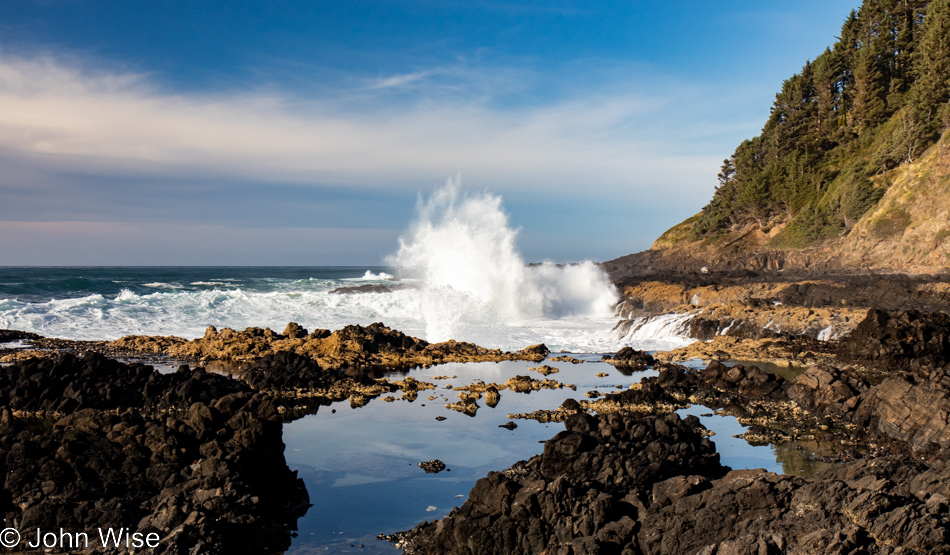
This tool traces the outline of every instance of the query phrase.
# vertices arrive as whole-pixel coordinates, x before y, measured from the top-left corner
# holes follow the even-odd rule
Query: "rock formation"
[[[6,366],[0,376],[0,470],[0,509],[6,527],[18,528],[23,536],[37,528],[89,533],[90,542],[98,541],[97,528],[124,527],[136,532],[157,534],[160,539],[154,553],[255,553],[288,548],[297,518],[305,513],[309,501],[305,486],[285,464],[278,409],[272,400],[231,379],[186,367],[165,376],[144,365],[125,365],[92,353],[81,359],[66,354],[58,360],[34,359]],[[102,552],[114,551],[91,543],[89,547]]]

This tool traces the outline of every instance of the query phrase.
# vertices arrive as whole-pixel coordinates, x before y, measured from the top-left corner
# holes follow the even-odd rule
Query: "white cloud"
[[[304,100],[277,93],[180,94],[160,89],[148,76],[80,69],[51,57],[22,58],[0,54],[0,149],[46,171],[70,171],[117,176],[130,175],[208,176],[275,182],[332,184],[371,188],[400,187],[413,190],[433,184],[461,170],[469,182],[503,191],[571,192],[582,186],[586,194],[611,194],[659,185],[669,188],[707,190],[723,153],[689,152],[679,142],[709,124],[690,120],[683,112],[693,113],[679,90],[665,96],[587,91],[570,99],[533,103],[521,108],[499,107],[483,94],[440,96],[437,82],[431,91],[401,104],[368,102],[364,96],[347,104],[346,95],[333,99]],[[423,71],[376,80],[373,88],[386,89],[432,81],[430,72]],[[470,73],[450,84],[457,92],[463,77],[477,87],[478,76]]]
[[[368,88],[372,90],[377,89],[385,89],[402,87],[406,85],[424,79],[432,73],[428,71],[421,71],[412,73],[395,75],[374,80]]]

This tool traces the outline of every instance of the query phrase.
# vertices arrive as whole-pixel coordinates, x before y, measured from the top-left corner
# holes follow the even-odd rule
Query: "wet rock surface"
[[[4,343],[28,339],[37,339],[41,338],[38,334],[16,330],[0,329],[0,343]]]
[[[718,456],[695,416],[681,420],[677,415],[639,417],[617,413],[596,418],[578,413],[565,420],[565,429],[546,442],[543,453],[479,480],[465,504],[440,520],[386,537],[408,554],[532,553],[581,554],[742,553],[950,553],[950,520],[947,509],[950,472],[900,457],[864,459],[838,465],[810,479],[778,475],[760,470],[731,470],[719,464]]]
[[[567,355],[558,355],[560,356],[549,357],[549,360],[554,361],[565,362],[569,362],[572,364],[581,364],[586,361]]]
[[[266,392],[280,402],[281,408],[295,415],[314,411],[317,407],[349,398],[355,406],[362,406],[374,398],[401,390],[414,399],[418,391],[435,388],[433,384],[419,382],[410,377],[398,382],[392,382],[384,378],[374,378],[369,374],[360,372],[348,373],[341,370],[324,368],[312,358],[286,351],[265,355],[236,376],[258,391]]]
[[[92,353],[80,359],[67,354],[56,360],[34,359],[9,365],[0,369],[0,477],[0,508],[5,526],[19,529],[24,537],[38,529],[89,532],[90,548],[97,552],[123,551],[99,546],[97,528],[124,528],[157,535],[160,544],[153,553],[257,553],[288,548],[297,518],[305,513],[309,502],[304,484],[286,467],[278,409],[271,399],[232,379],[186,367],[165,376],[144,365],[125,365]]]
[[[631,554],[676,553],[950,553],[950,372],[946,313],[870,311],[850,338],[827,343],[827,357],[790,381],[749,364],[728,366],[714,360],[700,371],[669,363],[657,363],[658,376],[645,378],[630,389],[588,401],[567,400],[558,409],[508,417],[534,418],[543,422],[564,421],[566,429],[545,443],[544,453],[480,480],[465,504],[442,519],[387,537],[407,553],[461,553]],[[666,413],[696,402],[733,415],[750,426],[746,439],[777,442],[821,436],[830,443],[844,446],[835,463],[811,478],[778,475],[759,470],[730,470],[719,465],[715,449],[697,420]]]
[[[910,276],[891,274],[837,273],[753,272],[745,271],[700,273],[701,264],[691,272],[663,272],[624,276],[624,271],[614,272],[615,282],[623,292],[623,299],[618,308],[618,315],[624,318],[618,327],[621,332],[631,330],[643,318],[672,313],[692,316],[679,331],[694,339],[709,340],[721,335],[744,339],[761,339],[784,333],[824,339],[842,337],[853,330],[869,309],[892,311],[910,310],[943,311],[950,309],[950,279],[947,275],[933,276]]]
[[[565,429],[546,442],[542,454],[521,462],[502,472],[493,472],[478,481],[466,502],[440,521],[422,524],[411,532],[390,538],[408,553],[559,553],[619,551],[636,536],[638,514],[650,505],[654,485],[677,475],[719,476],[726,473],[712,444],[700,435],[698,418],[680,419],[674,415],[639,419],[614,415],[595,418],[585,414],[574,414],[565,423]]]
[[[851,442],[896,442],[896,448],[913,451],[920,456],[947,458],[950,444],[950,317],[941,312],[927,313],[916,311],[888,312],[870,310],[851,336],[806,350],[812,340],[802,338],[786,341],[785,355],[797,356],[787,345],[796,345],[818,361],[792,382],[785,382],[776,375],[750,391],[748,375],[730,386],[728,371],[714,361],[704,372],[695,373],[718,394],[687,376],[683,385],[667,390],[692,395],[696,400],[715,406],[738,405],[748,420],[762,420],[771,425],[785,424],[800,428],[803,422],[812,422],[806,426],[836,429]],[[735,352],[721,352],[721,358],[739,358]],[[763,388],[769,389],[767,403],[761,403]],[[756,375],[751,382],[764,379]]]
[[[753,362],[763,362],[783,366],[794,366],[801,367],[834,361],[836,357],[836,349],[833,343],[817,340],[809,337],[784,334],[772,334],[772,336],[758,339],[741,339],[731,336],[716,336],[710,341],[698,341],[686,346],[668,351],[659,351],[655,353],[656,359],[664,361],[684,361],[692,359],[715,360],[739,360]]]
[[[569,399],[558,409],[508,417],[565,422],[566,430],[545,443],[544,454],[480,481],[467,503],[443,520],[392,538],[410,553],[892,553],[946,553],[950,439],[950,381],[948,374],[948,317],[942,313],[871,311],[847,338],[828,342],[782,334],[756,339],[725,338],[705,345],[711,362],[701,371],[666,362],[653,363],[658,373],[625,390],[579,401]],[[406,378],[398,382],[374,377],[373,362],[444,358],[512,355],[457,342],[429,345],[379,325],[313,332],[291,324],[283,332],[211,330],[195,343],[168,337],[133,343],[139,347],[158,344],[163,355],[182,345],[203,351],[237,333],[234,359],[253,354],[236,380],[189,368],[163,376],[140,364],[123,365],[92,354],[79,360],[67,354],[18,362],[0,371],[0,396],[4,486],[0,506],[9,523],[49,522],[72,529],[104,525],[116,515],[134,515],[135,527],[163,534],[162,546],[198,547],[200,552],[249,552],[286,547],[293,521],[306,504],[305,492],[284,463],[279,420],[315,410],[311,406],[346,399],[356,408],[379,396],[411,401],[435,385]],[[819,436],[844,447],[836,465],[811,479],[721,468],[707,432],[692,418],[681,420],[670,412],[697,402],[735,416],[750,426],[746,439],[775,443]],[[469,415],[484,403],[497,406],[501,389],[514,393],[566,387],[555,380],[516,376],[502,384],[478,382],[453,389],[458,395],[457,410]],[[791,381],[747,363],[731,366],[719,362],[758,350],[760,359],[808,364],[803,373]],[[632,349],[613,356],[619,371],[635,372],[646,357]],[[548,349],[540,345],[517,354],[542,361]],[[35,460],[25,475],[15,465]]]
[[[621,349],[611,357],[605,356],[602,360],[618,368],[626,369],[630,371],[641,370],[645,369],[655,363],[654,357],[641,350],[636,350],[628,346]]]
[[[446,470],[446,466],[444,462],[437,459],[432,460],[418,463],[418,466],[427,473],[438,473]]]
[[[890,312],[875,309],[869,311],[867,315],[850,335],[842,341],[839,353],[843,358],[849,356],[853,359],[880,368],[896,368],[916,373],[921,379],[930,379],[930,373],[936,369],[946,368],[950,360],[950,315],[942,312],[924,312],[917,310]]]
[[[279,334],[267,328],[249,328],[241,332],[226,328],[219,330],[210,326],[203,337],[190,341],[175,337],[129,336],[93,348],[103,347],[114,353],[130,355],[152,353],[190,360],[256,361],[268,355],[284,352],[290,352],[310,358],[325,368],[363,368],[377,366],[402,367],[424,366],[452,362],[466,362],[520,360],[539,362],[545,358],[549,351],[544,345],[535,345],[516,352],[505,352],[468,343],[451,340],[440,343],[430,343],[389,328],[380,323],[365,326],[352,325],[333,332],[321,329],[309,332],[292,322],[283,333]]]
[[[128,336],[112,341],[84,341],[37,337],[31,339],[32,345],[41,350],[30,355],[56,357],[65,352],[81,355],[87,352],[96,352],[110,357],[162,361],[170,359],[201,364],[217,361],[239,364],[254,363],[269,355],[289,352],[312,359],[321,367],[340,369],[365,369],[378,367],[401,368],[423,367],[452,362],[493,362],[515,360],[539,362],[547,357],[549,350],[543,345],[535,345],[513,352],[485,348],[474,344],[451,340],[439,343],[430,343],[376,323],[367,326],[351,325],[335,331],[320,329],[310,332],[292,321],[281,334],[267,328],[254,327],[239,331],[228,328],[218,330],[211,325],[200,339],[188,340],[173,336]]]
[[[339,287],[330,291],[331,294],[344,294],[367,293],[390,293],[395,291],[415,288],[411,285],[407,284],[365,284],[354,286],[345,286]]]

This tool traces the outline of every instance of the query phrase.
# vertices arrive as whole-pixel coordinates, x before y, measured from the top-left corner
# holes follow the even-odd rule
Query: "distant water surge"
[[[387,260],[400,277],[418,284],[416,307],[426,324],[426,335],[433,341],[465,336],[472,328],[497,325],[504,327],[529,325],[544,320],[571,319],[602,319],[610,317],[618,295],[604,272],[592,262],[568,265],[545,263],[528,266],[515,247],[517,230],[511,228],[499,197],[487,193],[462,195],[456,178],[435,191],[427,200],[420,200],[417,220],[401,238],[399,251]]]
[[[202,335],[207,326],[242,328],[253,326],[268,327],[280,332],[290,320],[309,328],[337,329],[346,325],[378,322],[433,342],[454,339],[507,350],[543,342],[553,349],[586,352],[609,352],[627,344],[654,349],[663,329],[621,337],[613,329],[617,321],[612,311],[618,294],[604,273],[593,262],[566,265],[526,263],[516,247],[517,231],[510,226],[499,197],[487,193],[463,194],[456,178],[420,201],[416,220],[400,238],[400,248],[380,267],[140,268],[0,268],[0,327],[32,331],[48,336],[81,339],[114,339],[128,334],[175,335],[191,339]]]

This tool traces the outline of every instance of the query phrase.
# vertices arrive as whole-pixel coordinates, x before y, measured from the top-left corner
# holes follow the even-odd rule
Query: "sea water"
[[[189,339],[200,337],[208,326],[236,328],[269,327],[279,332],[291,321],[310,329],[338,329],[346,325],[380,322],[411,335],[435,342],[453,339],[504,349],[517,349],[543,342],[558,350],[607,352],[626,344],[610,332],[614,324],[609,288],[597,293],[604,296],[602,303],[589,309],[566,310],[566,301],[553,293],[538,295],[551,311],[496,312],[489,299],[471,297],[457,288],[393,277],[393,267],[366,266],[356,267],[156,267],[148,268],[108,267],[0,267],[0,328],[34,332],[45,336],[73,339],[112,340],[129,334],[174,335]],[[565,279],[589,270],[524,266],[525,276],[552,274]],[[339,293],[340,288],[369,285],[392,286],[392,290]],[[682,344],[683,338],[659,338],[656,344]]]
[[[208,326],[236,328],[269,327],[278,333],[291,321],[310,329],[337,329],[346,325],[380,322],[411,335],[435,342],[453,339],[511,351],[544,342],[550,349],[580,352],[609,352],[628,344],[645,349],[670,348],[688,343],[681,329],[653,325],[639,326],[639,332],[626,338],[613,331],[618,292],[598,265],[588,260],[563,265],[549,262],[527,263],[517,248],[518,230],[510,225],[499,197],[486,193],[469,194],[462,191],[458,180],[452,180],[419,203],[415,220],[399,238],[399,250],[374,267],[294,267],[0,268],[0,327],[71,339],[114,339],[129,334],[174,335],[190,339],[201,336]]]

